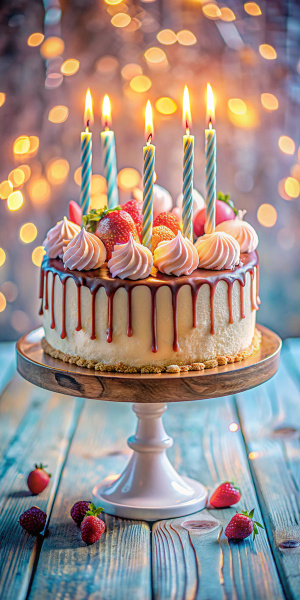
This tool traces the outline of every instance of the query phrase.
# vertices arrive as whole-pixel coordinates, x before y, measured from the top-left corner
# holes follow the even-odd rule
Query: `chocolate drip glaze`
[[[92,317],[91,340],[96,339],[95,306],[97,293],[100,287],[104,287],[108,301],[108,319],[107,342],[111,343],[113,339],[113,303],[115,292],[120,288],[124,288],[127,293],[128,301],[128,317],[127,334],[129,338],[133,335],[132,322],[132,289],[142,285],[149,288],[151,295],[151,312],[152,352],[157,352],[157,333],[156,296],[158,289],[162,286],[168,286],[172,295],[174,338],[173,343],[174,352],[179,351],[177,320],[178,293],[182,286],[189,285],[191,289],[193,313],[193,327],[197,327],[197,298],[202,285],[209,284],[210,290],[211,333],[214,334],[214,298],[217,285],[220,281],[225,281],[228,286],[229,323],[233,324],[233,281],[238,281],[240,285],[240,317],[245,319],[244,304],[244,290],[247,271],[251,278],[251,304],[252,310],[257,310],[260,302],[258,295],[259,287],[258,258],[257,252],[247,254],[242,254],[240,266],[232,271],[210,271],[202,269],[195,270],[191,276],[172,277],[158,272],[146,279],[135,281],[112,278],[106,266],[83,273],[66,269],[60,259],[54,259],[44,258],[41,271],[40,296],[42,303],[40,314],[43,310],[44,278],[46,278],[45,302],[44,309],[48,308],[48,273],[52,272],[53,276],[51,300],[51,328],[55,328],[54,300],[55,279],[58,275],[63,287],[62,308],[62,327],[61,338],[65,338],[67,334],[66,329],[66,282],[68,278],[72,278],[77,286],[78,294],[78,319],[76,331],[82,329],[81,318],[81,287],[85,286],[90,290],[92,298]],[[253,284],[255,267],[256,269],[256,293],[254,294]]]

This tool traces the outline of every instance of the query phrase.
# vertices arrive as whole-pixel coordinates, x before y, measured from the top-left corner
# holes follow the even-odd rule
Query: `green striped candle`
[[[191,115],[188,89],[185,85],[183,100],[183,123],[186,129],[186,133],[183,137],[184,158],[183,159],[183,194],[182,211],[183,231],[183,235],[193,242],[193,174],[194,152],[194,136],[190,135]]]
[[[143,148],[144,165],[143,170],[143,204],[142,239],[143,245],[151,249],[152,239],[153,215],[153,190],[154,180],[155,158],[155,146],[151,143],[153,135],[153,131],[152,108],[149,100],[146,107],[145,120],[146,144]]]
[[[92,134],[89,130],[89,127],[93,122],[92,100],[89,88],[87,91],[85,105],[84,120],[86,127],[85,131],[81,133],[81,183],[80,204],[82,211],[82,215],[86,215],[89,211],[91,195],[92,160]]]
[[[214,99],[211,86],[208,83],[207,88],[207,109],[208,129],[205,130],[205,159],[206,165],[205,169],[206,183],[206,218],[204,230],[206,234],[214,232],[215,228],[216,195],[216,131],[212,126],[212,120],[214,117]]]
[[[107,203],[109,209],[115,208],[119,203],[117,179],[117,163],[116,156],[115,133],[110,129],[111,121],[111,109],[109,97],[106,94],[103,101],[102,114],[102,122],[105,130],[101,132],[101,138],[103,161],[104,173],[107,184]]]

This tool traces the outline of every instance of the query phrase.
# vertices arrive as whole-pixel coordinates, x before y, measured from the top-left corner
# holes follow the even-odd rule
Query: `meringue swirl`
[[[135,241],[131,233],[127,243],[115,245],[113,250],[111,259],[108,262],[108,267],[113,277],[118,277],[122,279],[128,279],[135,280],[147,278],[149,275],[153,265],[153,259],[151,251],[146,247]]]
[[[240,247],[237,241],[230,235],[224,232],[214,231],[213,233],[202,235],[204,236],[199,237],[195,244],[199,257],[199,267],[201,268],[213,270],[232,269],[240,263]]]
[[[236,218],[231,220],[225,221],[221,223],[217,226],[215,230],[224,232],[229,234],[233,236],[239,244],[241,253],[247,253],[252,252],[257,249],[258,243],[258,236],[254,228],[247,222],[243,220],[243,218],[247,211],[238,211],[238,214]]]
[[[195,247],[189,239],[183,237],[180,231],[179,231],[176,237],[169,241],[161,241],[156,248],[154,252],[154,266],[161,272],[169,275],[172,274],[176,276],[189,275],[197,268],[199,261],[198,253]]]
[[[63,257],[64,248],[68,243],[71,240],[79,233],[81,229],[80,226],[70,221],[64,216],[63,220],[59,221],[56,225],[49,230],[45,239],[43,245],[49,258]]]
[[[83,228],[68,244],[64,251],[63,260],[65,267],[71,270],[79,270],[77,271],[96,269],[102,266],[106,259],[106,249],[102,241],[95,235],[87,231]]]

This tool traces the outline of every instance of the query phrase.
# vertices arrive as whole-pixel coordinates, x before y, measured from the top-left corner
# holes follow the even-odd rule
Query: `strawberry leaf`
[[[110,213],[118,210],[122,210],[121,205],[111,209],[108,209],[106,205],[103,209],[92,209],[85,215],[82,218],[83,225],[88,232],[94,233],[97,227],[97,223],[104,217]]]
[[[261,528],[264,529],[265,529],[264,526],[259,523],[260,522],[254,521],[255,525],[256,525]]]
[[[254,507],[249,514],[250,515],[248,515],[250,519],[253,519],[254,513],[254,509],[255,511]]]
[[[89,509],[86,513],[85,517],[88,516],[98,516],[104,509],[100,507],[96,507],[93,502],[89,504]]]

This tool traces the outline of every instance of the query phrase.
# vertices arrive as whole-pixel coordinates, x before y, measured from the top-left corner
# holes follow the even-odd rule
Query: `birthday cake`
[[[142,245],[142,204],[137,198],[111,210],[93,210],[83,217],[82,226],[65,218],[49,231],[44,242],[46,254],[42,263],[40,293],[45,335],[43,342],[44,351],[52,356],[77,365],[103,371],[155,373],[199,370],[242,360],[248,357],[260,346],[260,336],[255,327],[258,304],[259,265],[256,249],[258,242],[257,234],[251,225],[245,221],[241,212],[236,215],[227,210],[226,219],[220,222],[212,233],[206,234],[202,231],[195,243],[182,234],[182,227],[176,215],[169,212],[159,213],[153,223],[151,248]],[[194,232],[201,227],[201,209],[194,218]]]

